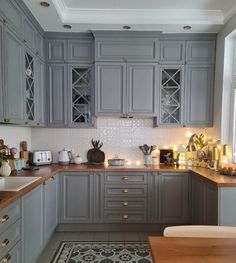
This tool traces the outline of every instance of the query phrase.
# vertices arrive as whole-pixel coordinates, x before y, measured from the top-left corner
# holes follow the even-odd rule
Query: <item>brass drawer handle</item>
[[[123,189],[123,193],[128,193],[128,189]]]
[[[1,243],[1,247],[5,247],[10,243],[9,239],[5,238],[7,239],[4,239]]]
[[[123,178],[122,176],[122,180],[128,181],[127,180],[129,179],[128,176],[124,176]]]
[[[2,262],[9,262],[11,258],[10,254],[7,254],[4,258],[3,256]]]
[[[123,219],[128,219],[129,216],[127,215],[123,215]]]
[[[10,217],[7,215],[3,215],[5,216],[0,217],[0,222],[4,223],[4,222],[8,221]]]
[[[123,202],[122,205],[124,206],[128,206],[128,202]]]

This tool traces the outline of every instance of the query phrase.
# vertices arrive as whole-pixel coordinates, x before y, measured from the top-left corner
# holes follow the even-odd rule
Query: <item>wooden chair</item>
[[[200,225],[188,225],[184,226],[173,226],[165,228],[164,231],[163,235],[166,237],[189,237],[210,238],[236,238],[236,227],[220,226]]]

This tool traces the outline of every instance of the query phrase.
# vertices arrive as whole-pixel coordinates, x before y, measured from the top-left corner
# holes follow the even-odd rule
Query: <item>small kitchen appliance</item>
[[[38,151],[30,152],[29,157],[30,166],[31,165],[37,165],[35,166],[43,165],[47,165],[52,163],[52,155],[51,151],[47,150],[40,150]]]
[[[60,151],[59,154],[58,161],[59,165],[69,165],[70,163],[73,159],[73,157],[71,151],[66,151],[68,150],[64,149]]]

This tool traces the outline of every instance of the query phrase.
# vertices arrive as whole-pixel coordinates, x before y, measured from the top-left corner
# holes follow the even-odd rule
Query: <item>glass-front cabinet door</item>
[[[184,66],[160,66],[160,82],[159,105],[159,110],[158,125],[163,126],[178,126],[182,125],[182,117],[183,95],[183,72]]]
[[[25,54],[25,124],[29,124],[35,122],[35,75],[35,67],[34,58],[30,53],[26,51]]]
[[[93,112],[94,108],[93,107],[93,94],[94,90],[93,77],[93,65],[70,65],[69,68],[69,112],[69,126],[90,127],[94,127]]]

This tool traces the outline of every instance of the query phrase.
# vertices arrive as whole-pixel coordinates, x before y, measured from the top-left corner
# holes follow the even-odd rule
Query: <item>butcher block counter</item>
[[[18,172],[17,176],[34,176],[41,177],[41,179],[29,185],[21,190],[17,192],[6,192],[0,191],[0,209],[4,208],[21,197],[49,179],[61,173],[66,173],[70,172],[77,173],[84,173],[82,172],[91,173],[103,173],[110,172],[108,173],[116,172],[114,173],[141,172],[149,173],[166,172],[176,173],[180,172],[183,173],[188,172],[193,174],[197,176],[206,181],[208,181],[214,184],[218,187],[236,187],[236,176],[225,176],[221,175],[217,172],[209,170],[204,168],[196,167],[191,168],[183,166],[178,167],[165,165],[155,166],[146,167],[141,165],[137,166],[115,167],[110,167],[101,165],[97,166],[93,165],[76,165],[72,164],[68,166],[61,166],[57,164],[53,164],[51,165],[43,166],[39,167],[39,170],[29,171],[22,171]]]

